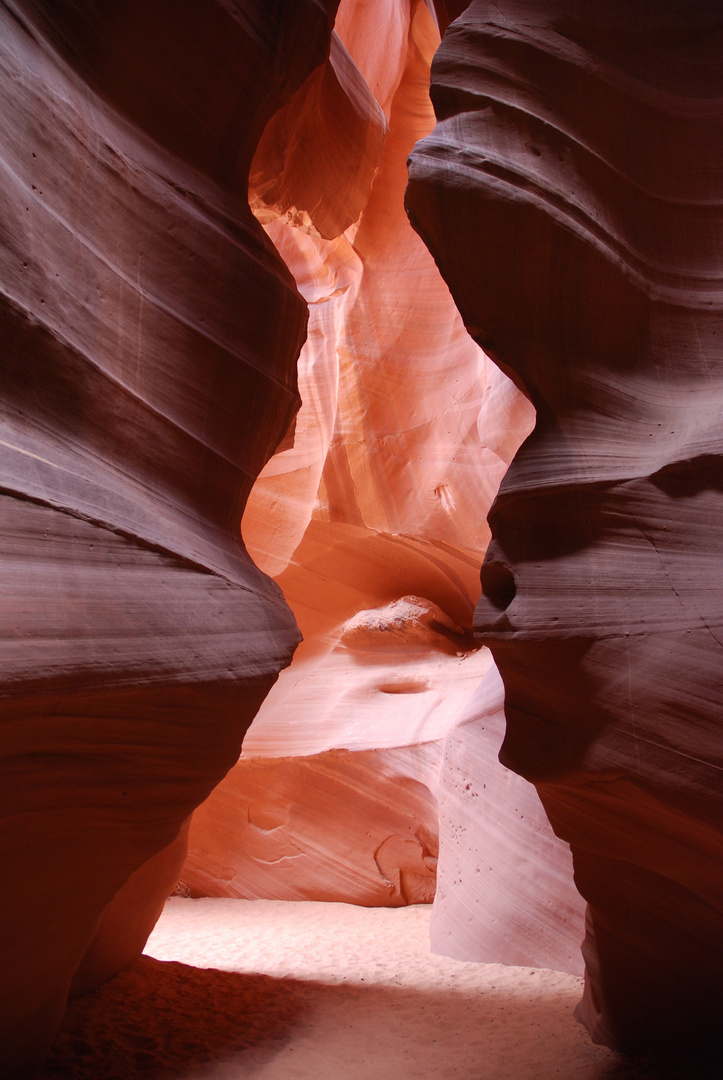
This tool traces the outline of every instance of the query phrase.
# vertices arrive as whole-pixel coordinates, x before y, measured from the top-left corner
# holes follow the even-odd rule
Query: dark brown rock
[[[1,640],[2,826],[0,1071],[4,1077],[24,1076],[43,1058],[72,983],[82,991],[137,956],[184,855],[183,823],[237,758],[243,734],[280,668],[288,663],[299,636],[279,589],[254,566],[240,542],[239,520],[253,480],[283,436],[298,405],[295,362],[305,335],[307,306],[247,204],[248,169],[262,128],[328,53],[335,4],[305,0],[290,11],[262,2],[28,2],[0,8],[0,368]]]
[[[695,1044],[720,1035],[718,1005],[721,999],[721,706],[722,700],[721,491],[721,195],[723,191],[723,15],[715,2],[605,2],[591,7],[568,0],[480,2],[452,24],[434,63],[432,92],[439,126],[413,153],[408,208],[448,282],[470,333],[528,394],[537,411],[536,429],[516,455],[490,516],[493,538],[482,572],[483,596],[476,615],[477,634],[492,650],[505,683],[507,728],[501,760],[536,784],[557,833],[572,844],[577,884],[588,902],[587,986],[581,1014],[595,1038],[625,1047]]]

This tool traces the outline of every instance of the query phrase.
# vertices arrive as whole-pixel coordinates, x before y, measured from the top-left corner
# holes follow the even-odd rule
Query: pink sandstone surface
[[[721,715],[723,658],[721,572],[721,194],[723,190],[723,15],[715,2],[579,3],[575,1],[476,0],[449,29],[431,73],[438,127],[412,154],[407,206],[442,271],[471,334],[528,395],[537,412],[535,430],[514,459],[490,516],[493,537],[485,561],[475,625],[478,638],[491,647],[505,685],[507,730],[501,755],[505,764],[536,784],[557,833],[571,844],[577,885],[587,901],[586,986],[581,1015],[595,1039],[627,1048],[696,1045],[721,1039]]]
[[[440,39],[433,15],[423,2],[361,4],[341,0],[327,73],[319,69],[266,129],[251,169],[251,201],[310,304],[309,336],[298,363],[302,404],[292,439],[266,466],[250,496],[243,522],[244,538],[256,562],[276,577],[293,609],[305,641],[253,722],[240,761],[194,816],[182,882],[192,895],[339,901],[394,905],[432,900],[438,876],[434,945],[452,956],[581,970],[582,906],[573,887],[567,846],[555,840],[532,788],[499,766],[499,704],[477,716],[469,708],[491,659],[471,638],[471,616],[479,590],[478,570],[489,536],[484,517],[508,463],[533,422],[530,405],[469,338],[432,258],[409,225],[403,205],[407,154],[435,123],[428,94],[429,64]],[[343,138],[358,148],[349,155],[328,112],[350,115]],[[339,191],[358,219],[351,224],[337,212]],[[437,860],[440,805],[443,809],[444,845]],[[480,875],[480,857],[489,846],[489,859]],[[310,176],[297,163],[315,161]],[[339,103],[342,85],[351,104]]]

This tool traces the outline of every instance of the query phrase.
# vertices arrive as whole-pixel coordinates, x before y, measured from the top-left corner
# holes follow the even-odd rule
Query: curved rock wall
[[[572,846],[577,884],[588,902],[587,983],[581,1014],[594,1037],[626,1048],[700,1042],[719,1037],[721,910],[721,580],[721,250],[723,21],[719,4],[608,0],[593,7],[566,0],[537,4],[522,0],[476,1],[449,29],[432,71],[437,128],[413,153],[408,203],[412,220],[433,252],[472,335],[528,394],[537,411],[537,424],[507,473],[489,519],[494,534],[484,564],[475,631],[492,650],[505,683],[507,728],[501,759],[536,785],[555,828]]]
[[[309,337],[298,364],[302,406],[289,444],[268,463],[251,494],[243,523],[244,537],[257,562],[278,578],[306,639],[265,703],[244,741],[244,756],[193,819],[183,882],[195,894],[396,904],[431,900],[436,888],[434,948],[463,959],[546,965],[579,971],[582,907],[571,883],[568,847],[553,837],[534,790],[499,765],[499,702],[476,694],[491,657],[472,640],[471,621],[481,559],[490,536],[484,518],[509,461],[532,424],[533,410],[468,336],[430,254],[410,227],[403,207],[407,154],[435,122],[428,94],[429,65],[440,38],[429,6],[420,2],[362,4],[341,0],[327,73],[318,71],[265,131],[251,171],[252,202],[310,304]],[[342,142],[334,116],[346,116]],[[348,228],[339,207],[357,216]]]
[[[0,6],[0,233],[0,500],[2,512],[0,639],[2,876],[0,1041],[3,1077],[23,1076],[49,1045],[71,983],[82,991],[137,956],[184,858],[184,822],[238,756],[241,738],[280,667],[288,663],[299,635],[278,588],[255,567],[238,541],[239,518],[254,479],[287,430],[298,404],[295,362],[306,331],[306,308],[289,273],[250,212],[246,196],[250,163],[264,124],[327,56],[335,4],[304,0],[289,13],[262,2],[83,3],[13,0]]]
[[[393,873],[381,871],[375,852],[411,846],[420,865],[425,852],[415,835],[437,835],[436,779],[444,737],[491,662],[487,650],[479,651],[470,634],[479,562],[488,538],[487,526],[467,510],[466,489],[488,504],[529,416],[519,395],[470,340],[428,252],[409,225],[403,206],[407,154],[434,123],[428,92],[429,64],[440,39],[433,14],[423,1],[340,4],[327,74],[315,75],[266,130],[252,167],[252,204],[293,273],[310,307],[309,335],[298,364],[302,404],[289,445],[272,458],[252,491],[243,521],[243,536],[256,562],[277,578],[305,637],[287,677],[281,680],[245,741],[243,759],[194,818],[183,880],[194,891],[225,895],[322,898],[363,903],[404,902]],[[249,846],[239,832],[252,808],[260,769],[266,777],[265,812],[281,824]],[[307,792],[329,788],[332,773],[347,810],[329,815],[326,795],[315,806]],[[297,875],[275,857],[279,847],[296,852]],[[499,414],[485,425],[480,413],[484,399],[500,404]],[[349,114],[342,144],[328,115]],[[314,156],[313,190],[297,165]],[[225,822],[231,805],[238,807],[235,836]],[[389,802],[386,776],[398,777],[398,792]],[[355,208],[353,224],[338,215],[338,205]]]

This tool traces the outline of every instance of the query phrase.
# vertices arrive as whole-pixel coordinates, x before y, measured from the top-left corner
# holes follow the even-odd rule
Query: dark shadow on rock
[[[71,1003],[50,1058],[37,1080],[180,1080],[216,1076],[284,1076],[359,1073],[381,1080],[443,1076],[452,1071],[462,1080],[492,1080],[560,1076],[590,1080],[721,1080],[707,1062],[612,1058],[610,1051],[594,1050],[572,1014],[578,991],[570,986],[545,985],[546,973],[523,972],[512,985],[467,986],[447,982],[429,988],[365,983],[363,979],[331,984],[309,980],[197,968],[175,962],[162,962],[145,956],[97,990]],[[296,1048],[302,1056],[298,1073],[287,1053]]]
[[[71,1077],[75,1080],[135,1080],[138,1076],[158,1080],[185,1075],[188,1070],[234,1054],[250,1066],[261,1065],[287,1044],[296,1025],[300,1023],[306,1010],[302,994],[304,984],[294,980],[192,967],[178,962],[164,962],[143,956],[117,977],[68,1006],[61,1031],[39,1080]]]
[[[723,1063],[718,1056],[687,1057],[679,1059],[664,1057],[645,1057],[633,1056],[620,1060],[601,1073],[597,1080],[723,1080]]]

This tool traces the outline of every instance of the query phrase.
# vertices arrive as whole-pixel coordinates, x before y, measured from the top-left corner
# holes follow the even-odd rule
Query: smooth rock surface
[[[306,329],[306,304],[247,204],[248,169],[265,123],[327,56],[335,5],[305,0],[284,15],[261,1],[102,4],[13,0],[0,7],[0,367],[3,393],[0,403],[0,642],[2,882],[0,920],[0,1070],[5,1078],[24,1076],[41,1060],[58,1024],[71,983],[81,991],[137,957],[184,857],[184,822],[238,757],[241,738],[278,671],[290,658],[299,634],[277,586],[254,566],[238,539],[241,513],[253,480],[281,440],[298,405],[295,363]]]
[[[278,759],[242,757],[231,778],[194,814],[188,858],[182,872],[184,882],[193,881],[193,892],[202,895],[289,900],[329,900],[341,896],[353,896],[356,903],[371,907],[429,903],[434,898],[438,850],[437,804],[432,792],[439,767],[440,744],[432,743],[423,748],[345,752],[332,751],[314,756]],[[227,865],[219,862],[226,853]]]
[[[570,878],[567,846],[553,837],[533,789],[507,772],[496,759],[502,735],[498,722],[457,729],[490,666],[490,654],[471,639],[471,619],[488,532],[484,518],[507,464],[533,422],[532,407],[468,337],[429,253],[409,225],[403,206],[407,154],[434,123],[427,89],[429,65],[439,37],[430,9],[423,3],[342,1],[335,24],[358,109],[366,101],[370,125],[382,114],[384,141],[373,173],[366,165],[364,123],[349,126],[348,140],[358,146],[356,174],[326,121],[325,76],[316,74],[312,114],[306,87],[289,104],[265,131],[252,171],[252,202],[310,304],[309,337],[299,360],[301,407],[289,445],[271,459],[251,493],[243,522],[244,537],[257,563],[276,577],[293,609],[305,640],[254,721],[238,764],[194,817],[182,883],[195,895],[340,901],[392,905],[432,898],[438,870],[440,886],[435,911],[435,947],[458,957],[580,970],[581,905]],[[330,240],[320,190],[333,200],[341,182],[357,198],[364,175],[369,185],[357,224]],[[314,191],[305,210],[281,151],[288,145],[293,160],[314,159]],[[461,794],[488,781],[500,800],[496,807]],[[277,160],[275,185],[263,177],[266,160]],[[437,867],[440,803],[445,833]],[[339,89],[327,90],[334,109]]]
[[[443,767],[439,784],[440,850],[437,892],[431,925],[431,939],[433,950],[459,959],[512,964],[538,964],[577,975],[584,973],[580,948],[584,935],[585,902],[574,887],[570,849],[555,836],[533,786],[498,762],[498,753],[504,734],[504,687],[493,663],[445,742]]]
[[[505,683],[507,727],[501,760],[536,784],[557,832],[571,843],[577,884],[588,902],[587,981],[582,1015],[594,1037],[624,1047],[694,1044],[720,1039],[721,963],[721,717],[723,657],[721,534],[721,195],[723,191],[723,16],[717,3],[602,2],[590,8],[568,0],[478,2],[450,27],[433,68],[432,93],[439,125],[412,155],[408,210],[443,272],[471,334],[526,392],[537,410],[536,428],[515,458],[490,516],[493,537],[482,573],[483,597],[475,615],[478,637],[491,647]]]

